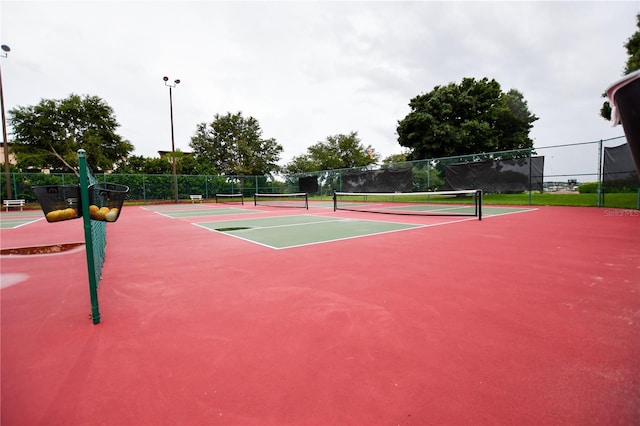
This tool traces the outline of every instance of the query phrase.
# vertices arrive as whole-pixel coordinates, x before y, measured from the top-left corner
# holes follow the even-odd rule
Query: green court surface
[[[34,222],[41,219],[32,218],[28,218],[22,219],[15,218],[13,219],[4,219],[0,220],[0,229],[4,229],[15,228]]]
[[[415,224],[397,223],[369,220],[351,219],[309,215],[301,215],[297,216],[287,216],[198,223],[194,225],[233,236],[248,241],[276,249],[281,249],[364,236],[411,229],[424,226]]]
[[[193,217],[205,216],[226,215],[250,213],[256,213],[256,210],[252,210],[231,208],[189,208],[191,209],[176,210],[160,210],[156,213],[174,218]]]
[[[538,208],[507,207],[493,206],[489,206],[483,205],[482,210],[483,217],[497,216],[507,214],[526,212],[534,211]]]
[[[180,204],[165,204],[151,205],[139,206],[146,210],[157,211],[178,210],[201,209],[206,209],[211,208],[211,204],[200,204],[202,203],[195,204],[191,204],[184,203]]]
[[[44,214],[40,211],[24,211],[20,212],[4,212],[0,214],[0,229],[5,229],[16,228],[20,226],[34,222],[39,220],[44,219]]]

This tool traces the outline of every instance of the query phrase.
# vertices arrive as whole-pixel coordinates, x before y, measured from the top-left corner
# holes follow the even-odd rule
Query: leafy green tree
[[[146,157],[134,155],[132,155],[118,163],[118,167],[114,171],[114,173],[125,174],[140,174],[145,173],[145,166],[148,159]]]
[[[170,158],[166,157],[162,157],[160,158],[147,158],[144,165],[143,174],[172,174],[172,168]]]
[[[302,154],[304,155],[295,156],[290,162],[285,165],[284,170],[288,173],[298,173],[305,172],[318,171],[322,170],[320,166],[318,161],[314,161],[310,154]]]
[[[273,138],[267,139],[262,138],[262,130],[257,119],[250,117],[246,118],[239,112],[234,114],[228,113],[223,116],[216,114],[211,123],[201,123],[197,125],[196,133],[191,139],[190,145],[196,157],[201,160],[203,164],[207,163],[212,168],[221,172],[226,175],[265,175],[279,170],[278,162],[283,149]]]
[[[141,156],[137,156],[133,155],[118,163],[118,167],[114,171],[115,174],[171,174],[172,170],[170,158],[149,158]]]
[[[180,158],[176,157],[177,165],[177,171],[179,174],[190,175],[215,175],[219,173],[213,167],[207,159],[201,156],[198,157],[190,155],[185,155]]]
[[[636,17],[638,30],[628,39],[624,46],[627,51],[628,57],[624,73],[628,74],[639,69],[640,69],[640,13]]]
[[[328,136],[324,142],[319,142],[307,148],[307,153],[293,158],[292,161],[285,166],[286,171],[290,173],[295,173],[357,167],[376,163],[379,158],[379,154],[369,151],[371,147],[365,147],[361,142],[356,132],[352,132],[346,135],[340,134],[332,136]],[[372,156],[368,153],[372,152]]]
[[[534,145],[528,134],[533,124],[538,118],[530,112],[522,94],[516,90],[510,90],[507,94],[502,91],[499,83],[495,80],[466,78],[459,84],[451,83],[445,86],[436,86],[431,92],[417,96],[410,101],[411,112],[398,123],[397,131],[399,144],[410,149],[407,159],[414,160],[472,153],[530,148]]]
[[[630,37],[624,45],[627,52],[628,56],[624,71],[624,75],[625,75],[640,69],[640,13],[636,17],[638,30]],[[609,121],[611,118],[612,108],[608,100],[606,100],[601,107],[600,116]],[[602,97],[606,98],[607,94],[603,92]]]
[[[114,115],[113,109],[103,100],[96,96],[80,96],[72,94],[68,98],[60,100],[41,100],[38,105],[25,107],[20,106],[9,111],[9,120],[13,129],[13,149],[21,169],[33,168],[70,169],[77,172],[77,150],[83,148],[87,153],[87,160],[91,168],[97,171],[107,171],[113,169],[115,163],[128,156],[134,146],[115,132],[119,126]]]
[[[404,152],[403,153],[391,155],[382,160],[383,164],[389,164],[406,162],[407,160],[408,153]]]
[[[148,158],[141,156],[132,155],[118,163],[118,167],[113,172],[117,174],[172,174],[171,161],[171,156],[169,155],[162,158]],[[187,175],[215,175],[217,173],[205,159],[196,157],[185,153],[176,149],[176,170],[178,174]]]

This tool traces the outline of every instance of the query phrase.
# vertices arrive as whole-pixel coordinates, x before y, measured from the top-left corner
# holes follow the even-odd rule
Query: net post
[[[253,197],[254,199],[254,206],[257,206],[257,192],[255,192]]]
[[[100,316],[97,291],[98,282],[97,284],[93,245],[93,239],[91,229],[91,221],[89,207],[89,180],[87,163],[86,158],[86,151],[82,149],[77,150],[80,179],[80,195],[84,229],[85,241],[85,247],[87,262],[89,285],[91,304],[91,313],[93,324],[98,324],[100,321]]]
[[[337,211],[337,198],[336,191],[337,190],[333,189],[333,202],[334,212]]]
[[[478,220],[482,221],[482,190],[477,190],[476,193],[476,207],[478,218]]]
[[[308,193],[305,192],[304,194],[305,200],[305,207],[308,211]]]

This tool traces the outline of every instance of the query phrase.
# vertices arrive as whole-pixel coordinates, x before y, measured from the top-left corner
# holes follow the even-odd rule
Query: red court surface
[[[107,257],[99,290],[101,324],[91,324],[85,250],[53,255],[1,257],[4,287],[8,276],[18,282],[1,289],[1,425],[553,425],[640,424],[640,219],[636,211],[589,208],[542,207],[534,211],[286,249],[275,250],[191,225],[195,218],[174,219],[137,207],[125,207],[117,223],[108,224]],[[0,230],[2,248],[83,241],[82,220],[51,224],[43,221],[17,228]],[[351,213],[349,217],[431,223],[448,219],[404,218]],[[301,214],[281,208],[276,214]]]

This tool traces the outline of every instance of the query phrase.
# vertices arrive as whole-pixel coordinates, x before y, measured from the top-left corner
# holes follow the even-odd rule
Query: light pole
[[[172,96],[172,88],[176,88],[176,85],[180,83],[179,79],[174,80],[173,84],[168,82],[169,78],[166,76],[162,78],[164,79],[165,85],[169,87],[170,109],[171,131],[172,153],[172,165],[173,181],[174,189],[175,203],[178,204],[179,202],[178,194],[177,175],[176,166],[175,149],[174,130],[173,119]]]
[[[10,179],[10,169],[7,134],[6,123],[5,111],[5,107],[2,83],[1,68],[0,71],[0,91],[1,115],[3,134],[3,141],[4,163],[5,176],[6,190],[6,199],[13,199],[12,190]],[[10,50],[9,46],[5,45],[0,45],[3,52],[0,56],[3,57],[7,57]]]

